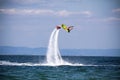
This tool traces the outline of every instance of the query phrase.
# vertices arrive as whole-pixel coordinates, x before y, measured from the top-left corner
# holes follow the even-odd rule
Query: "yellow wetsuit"
[[[68,29],[66,25],[64,24],[61,25],[61,26],[64,30],[68,32]]]

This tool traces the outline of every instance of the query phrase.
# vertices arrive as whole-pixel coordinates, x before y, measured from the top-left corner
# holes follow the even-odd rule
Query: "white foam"
[[[115,66],[120,67],[120,65],[97,65],[87,64],[75,63],[71,63],[59,64],[55,64],[41,63],[30,63],[32,62],[22,63],[15,62],[5,61],[0,61],[0,65],[11,66],[91,66],[95,67],[100,66],[113,66],[114,67]]]
[[[63,64],[56,64],[42,63],[29,63],[31,62],[23,63],[14,62],[6,61],[0,61],[0,65],[4,65],[15,66],[66,66],[64,65],[68,66],[66,65],[71,66],[79,66],[77,65],[82,66],[84,64],[72,64],[67,62]]]

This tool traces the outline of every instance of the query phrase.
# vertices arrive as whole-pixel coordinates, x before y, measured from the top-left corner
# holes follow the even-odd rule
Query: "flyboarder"
[[[70,32],[73,28],[73,26],[70,26],[68,27],[64,24],[61,25],[56,27],[57,29],[61,29],[61,26],[66,32]]]

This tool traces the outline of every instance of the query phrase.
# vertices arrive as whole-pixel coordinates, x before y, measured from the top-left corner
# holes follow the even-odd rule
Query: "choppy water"
[[[62,65],[54,66],[45,64],[45,57],[43,56],[0,56],[0,80],[120,80],[120,57],[89,57],[71,56],[66,56],[62,57],[64,60],[71,63],[70,65]]]

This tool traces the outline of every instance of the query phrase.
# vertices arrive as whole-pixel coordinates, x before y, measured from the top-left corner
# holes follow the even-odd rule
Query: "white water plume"
[[[52,33],[50,37],[49,42],[47,53],[46,57],[47,59],[47,64],[54,65],[60,65],[71,64],[63,60],[60,54],[60,52],[58,46],[58,40],[59,30],[58,30],[55,28]]]

